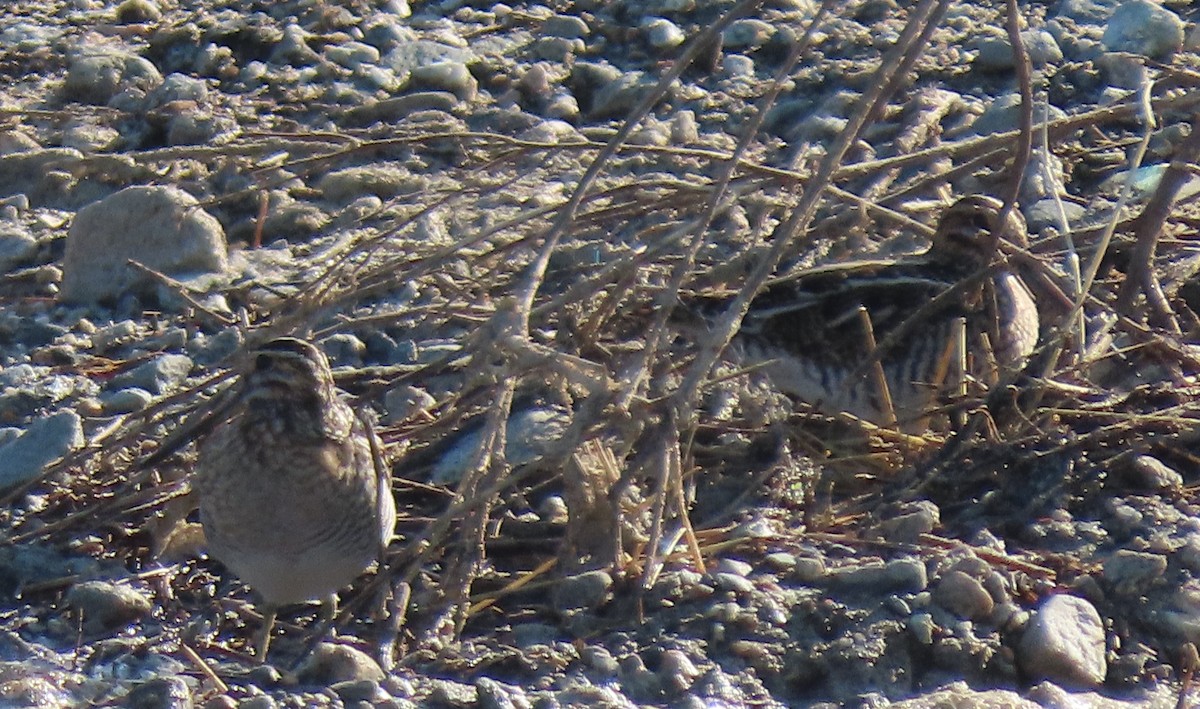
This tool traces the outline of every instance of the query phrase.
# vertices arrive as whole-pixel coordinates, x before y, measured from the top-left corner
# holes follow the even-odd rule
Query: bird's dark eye
[[[273,365],[273,359],[270,355],[264,354],[260,354],[256,356],[255,365],[255,370],[262,371],[271,369]]]

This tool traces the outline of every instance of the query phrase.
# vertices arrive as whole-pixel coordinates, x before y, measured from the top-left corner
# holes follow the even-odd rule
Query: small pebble
[[[84,631],[89,634],[98,634],[112,632],[148,615],[152,609],[151,601],[145,594],[128,586],[106,581],[88,581],[73,585],[64,600],[82,617]]]
[[[564,578],[555,587],[552,593],[552,601],[558,612],[566,612],[574,610],[596,610],[609,598],[614,581],[606,571],[595,570]]]
[[[296,678],[303,683],[324,686],[328,686],[343,682],[369,680],[376,682],[381,682],[386,675],[376,661],[360,650],[349,646],[331,643],[322,643],[317,646],[309,657],[296,671]]]
[[[885,563],[862,564],[834,570],[828,574],[828,579],[831,584],[849,589],[868,590],[877,593],[884,592],[913,593],[924,590],[927,584],[927,578],[925,566],[920,560],[898,559]]]
[[[960,571],[951,571],[942,577],[933,590],[933,599],[935,603],[964,619],[980,619],[989,615],[993,610],[994,602],[991,596],[977,579]]]
[[[672,49],[686,42],[686,35],[676,24],[664,18],[644,18],[640,27],[645,33],[647,43],[656,49],[661,50]]]
[[[193,698],[191,689],[185,681],[179,677],[159,677],[142,682],[129,692],[125,699],[125,706],[129,709],[191,709],[193,705]]]

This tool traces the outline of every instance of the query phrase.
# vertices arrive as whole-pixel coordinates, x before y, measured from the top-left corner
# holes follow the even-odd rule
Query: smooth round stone
[[[1105,678],[1107,667],[1105,657],[1105,631],[1100,617],[1094,606],[1081,598],[1062,594],[1052,596],[1044,602],[1031,620],[1018,645],[1017,661],[1032,679],[1046,679],[1069,686],[1087,688],[1098,686]]]
[[[544,21],[542,29],[546,35],[568,39],[580,39],[588,36],[591,31],[586,22],[578,17],[570,15],[556,15]]]
[[[656,49],[662,50],[671,49],[680,45],[686,40],[686,34],[674,23],[666,18],[645,18],[640,26],[646,35],[647,42]]]
[[[326,48],[325,55],[330,61],[350,69],[355,69],[362,64],[375,64],[379,62],[381,56],[379,50],[371,45],[355,41],[351,41]]]

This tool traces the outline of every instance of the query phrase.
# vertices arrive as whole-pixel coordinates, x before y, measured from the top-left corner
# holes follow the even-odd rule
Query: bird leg
[[[264,603],[262,607],[263,621],[259,636],[256,643],[255,652],[256,659],[261,663],[265,663],[271,640],[273,630],[277,616],[278,608],[275,604]]]
[[[318,617],[318,621],[321,627],[327,629],[327,626],[331,625],[337,614],[338,604],[338,598],[336,593],[331,593],[320,601],[320,608]]]

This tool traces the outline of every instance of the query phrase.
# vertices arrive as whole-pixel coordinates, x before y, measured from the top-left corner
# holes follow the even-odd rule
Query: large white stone
[[[153,282],[127,263],[135,260],[157,271],[174,276],[219,272],[227,267],[227,247],[224,230],[216,218],[204,211],[194,197],[175,187],[139,186],[124,189],[79,211],[68,233],[64,259],[61,298],[66,302],[89,304],[116,298],[130,291],[144,293]]]

